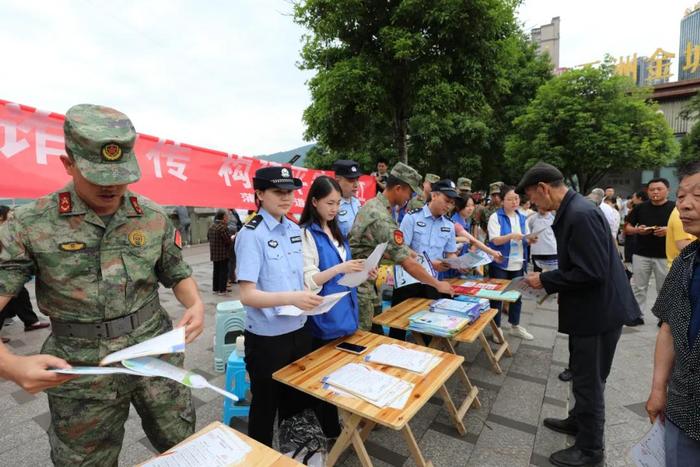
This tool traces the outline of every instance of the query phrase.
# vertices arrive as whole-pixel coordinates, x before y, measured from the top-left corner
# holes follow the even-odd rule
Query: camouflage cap
[[[496,194],[501,194],[503,183],[503,182],[498,181],[500,182],[495,182],[490,184],[490,186],[489,195]]]
[[[390,175],[397,178],[403,182],[409,185],[416,194],[422,193],[422,178],[418,172],[413,168],[399,161],[390,171]]]
[[[471,191],[472,189],[472,183],[471,179],[464,177],[459,177],[457,183],[457,188],[461,191]]]
[[[428,173],[427,172],[424,178],[424,181],[426,181],[432,184],[438,182],[440,179],[439,175]]]
[[[82,175],[91,182],[98,185],[117,185],[133,183],[140,179],[140,170],[133,149],[136,137],[136,132],[129,118],[124,114],[116,110],[102,106],[87,104],[80,104],[70,108],[66,114],[64,125],[64,133],[66,149],[75,162]]]

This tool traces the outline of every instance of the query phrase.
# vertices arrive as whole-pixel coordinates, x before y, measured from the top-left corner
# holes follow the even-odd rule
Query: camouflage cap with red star
[[[138,181],[141,175],[137,160],[133,149],[137,134],[131,121],[125,114],[111,108],[92,104],[80,104],[70,108],[66,114],[64,125],[65,146],[68,154],[75,162],[82,175],[91,182],[101,186],[128,184]]]

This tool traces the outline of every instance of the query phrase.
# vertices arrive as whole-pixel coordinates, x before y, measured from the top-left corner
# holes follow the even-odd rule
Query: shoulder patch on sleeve
[[[399,246],[402,246],[404,243],[404,235],[402,231],[398,229],[395,229],[393,233],[393,239],[395,243]]]
[[[179,230],[175,229],[177,230],[174,230],[174,243],[177,248],[182,249],[182,238]]]
[[[260,224],[263,218],[262,215],[256,215],[256,216],[252,218],[249,222],[245,224],[245,227],[249,229],[256,229]]]

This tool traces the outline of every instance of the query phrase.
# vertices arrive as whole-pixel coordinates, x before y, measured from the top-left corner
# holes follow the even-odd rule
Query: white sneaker
[[[499,345],[503,343],[496,333],[494,333],[496,332],[492,333],[491,338],[492,342]],[[498,329],[500,330],[502,334],[502,332],[501,328]]]
[[[534,336],[528,332],[527,331],[526,329],[521,326],[517,325],[513,325],[511,328],[510,334],[514,336],[520,337],[524,340],[533,340]]]

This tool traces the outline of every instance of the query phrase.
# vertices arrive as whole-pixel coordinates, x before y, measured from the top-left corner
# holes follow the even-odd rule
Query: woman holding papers
[[[342,234],[338,225],[337,218],[341,200],[341,188],[336,180],[326,176],[322,176],[315,179],[309,190],[304,208],[300,220],[304,260],[304,283],[309,290],[322,296],[338,293],[349,292],[326,313],[308,317],[307,325],[313,337],[313,348],[317,349],[336,338],[353,334],[359,328],[359,310],[356,288],[351,288],[337,283],[345,274],[363,271],[364,260],[352,260],[348,241]],[[337,410],[332,404],[322,403],[316,412],[326,436],[331,439],[340,435],[340,429]]]
[[[310,406],[310,400],[301,393],[273,380],[272,373],[311,352],[311,336],[305,327],[306,315],[280,316],[281,307],[292,305],[304,310],[311,310],[322,302],[322,298],[304,289],[301,229],[286,217],[294,201],[294,191],[302,187],[302,181],[293,177],[288,167],[265,167],[256,171],[253,183],[259,213],[248,222],[237,236],[235,249],[238,260],[236,274],[239,281],[241,299],[246,311],[245,336],[245,360],[250,379],[252,397],[249,420],[249,436],[271,447],[273,434],[273,425],[276,415],[279,423]]]
[[[525,216],[518,211],[519,203],[519,197],[512,187],[504,187],[502,191],[503,201],[503,206],[490,216],[488,223],[488,230],[491,246],[500,252],[504,259],[500,262],[494,262],[489,265],[489,277],[503,279],[511,279],[523,276],[526,265],[527,251],[528,245],[536,243],[537,237],[528,237],[529,231]],[[510,334],[530,341],[534,338],[526,329],[519,325],[522,303],[519,299],[517,302],[510,304],[508,312],[509,322],[512,326]],[[492,301],[490,305],[500,311],[494,319],[500,328],[502,301]]]

